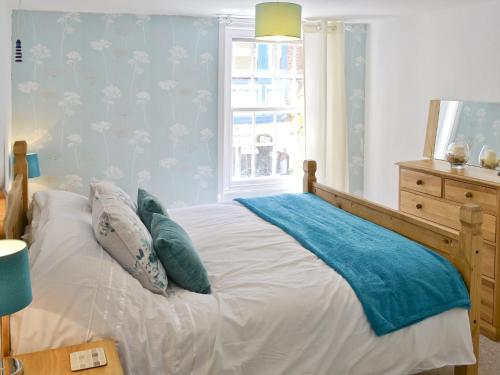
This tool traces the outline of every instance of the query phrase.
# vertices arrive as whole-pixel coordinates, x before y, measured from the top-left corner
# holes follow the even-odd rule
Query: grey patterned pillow
[[[96,181],[90,183],[89,200],[89,204],[92,206],[96,192],[100,195],[107,195],[115,197],[123,202],[135,212],[137,212],[137,203],[122,189],[111,182],[103,181]]]
[[[165,294],[168,282],[166,273],[153,248],[151,235],[135,212],[116,197],[107,195],[101,195],[96,193],[93,198],[92,211],[92,224],[94,233],[97,240],[106,251],[114,258],[133,276],[141,283],[143,287],[155,293]]]

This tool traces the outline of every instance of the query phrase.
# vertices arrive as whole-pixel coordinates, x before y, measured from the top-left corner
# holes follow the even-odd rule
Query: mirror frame
[[[434,159],[435,143],[436,141],[437,131],[439,120],[440,107],[441,99],[434,99],[430,101],[427,126],[424,148],[423,156],[427,158]]]

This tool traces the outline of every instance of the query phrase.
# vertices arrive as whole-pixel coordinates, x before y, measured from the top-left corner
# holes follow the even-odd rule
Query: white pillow
[[[168,282],[166,273],[154,250],[151,235],[135,212],[116,197],[107,195],[101,195],[96,193],[93,198],[92,211],[92,225],[95,237],[104,249],[147,289],[155,293],[165,294]]]
[[[83,220],[88,217],[89,234],[93,236],[91,225],[89,204],[86,196],[81,195],[66,191],[52,190],[45,190],[34,193],[32,201],[29,208],[28,216],[29,226],[26,230],[27,240],[29,244],[30,256],[30,262],[33,264],[42,248],[49,250],[50,246],[44,245],[43,242],[48,235],[46,235],[46,226],[49,221],[56,219],[68,226],[60,228],[61,235],[65,235],[64,240],[70,247],[81,240],[80,233],[65,233],[74,222]],[[36,246],[33,246],[37,240]]]
[[[103,181],[90,182],[89,200],[89,204],[92,206],[96,193],[103,195],[107,195],[115,197],[119,199],[129,207],[135,212],[137,212],[137,205],[136,201],[131,198],[125,191],[111,182]]]

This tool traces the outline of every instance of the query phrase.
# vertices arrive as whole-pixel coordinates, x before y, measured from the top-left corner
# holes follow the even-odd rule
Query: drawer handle
[[[423,185],[423,181],[420,179],[419,178],[416,182],[416,185]]]
[[[423,207],[422,204],[418,203],[417,205],[416,203],[416,208],[419,209],[421,209]]]
[[[472,192],[466,192],[465,195],[466,198],[472,198],[473,196]]]

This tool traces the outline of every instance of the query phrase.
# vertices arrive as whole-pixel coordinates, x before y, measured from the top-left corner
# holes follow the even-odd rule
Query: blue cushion
[[[140,218],[150,233],[151,233],[151,223],[154,213],[160,214],[168,216],[159,199],[145,190],[139,188],[138,193],[137,212]]]
[[[206,270],[203,265],[188,235],[181,226],[166,216],[154,213],[151,225],[151,232],[153,239],[154,248],[160,260],[163,264],[166,270],[168,278],[182,288],[198,293],[209,294],[211,289]]]

